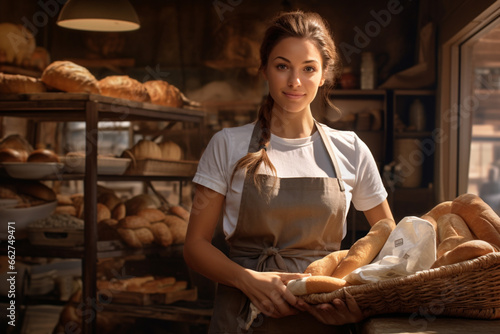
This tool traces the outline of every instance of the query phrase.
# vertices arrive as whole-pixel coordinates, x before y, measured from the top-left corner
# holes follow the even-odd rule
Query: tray
[[[451,316],[480,319],[500,319],[500,252],[495,252],[470,260],[433,269],[425,270],[408,276],[384,280],[376,283],[349,286],[330,293],[312,294],[300,297],[309,303],[314,304],[329,302],[337,298],[345,301],[345,292],[349,292],[353,296],[366,317],[374,315],[397,313],[411,314],[415,316]]]
[[[71,247],[80,246],[84,245],[84,231],[82,230],[55,228],[33,228],[31,226],[28,230],[28,237],[31,244],[35,245],[48,246]]]
[[[125,172],[129,165],[132,159],[123,158],[105,157],[98,157],[97,162],[97,173],[100,175],[121,175]],[[61,158],[61,160],[64,164],[64,168],[67,172],[72,173],[85,173],[85,157],[73,156],[66,156]]]
[[[26,179],[38,179],[54,175],[59,175],[61,172],[64,165],[62,163],[52,162],[39,162],[41,163],[33,162],[4,162],[3,166],[8,175],[13,178]]]
[[[178,176],[191,177],[195,175],[197,169],[198,163],[197,161],[178,160],[164,160],[146,159],[144,160],[136,160],[131,163],[125,174],[130,175],[146,175],[151,176],[155,175],[162,176]]]

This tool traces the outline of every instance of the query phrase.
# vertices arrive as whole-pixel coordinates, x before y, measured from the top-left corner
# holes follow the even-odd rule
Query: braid
[[[266,100],[259,109],[258,120],[261,124],[261,136],[258,143],[260,148],[255,152],[249,152],[237,162],[232,174],[231,183],[237,170],[242,169],[246,169],[246,174],[254,178],[253,180],[260,193],[261,189],[261,185],[258,181],[257,172],[262,163],[270,170],[275,177],[277,174],[276,170],[269,158],[267,152],[267,148],[269,144],[271,136],[270,123],[271,125],[272,109],[275,102],[269,94]]]

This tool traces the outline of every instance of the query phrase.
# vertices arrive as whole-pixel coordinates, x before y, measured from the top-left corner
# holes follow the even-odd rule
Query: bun
[[[97,85],[97,81],[93,74],[84,67],[69,61],[56,61],[47,66],[43,72],[40,80],[47,85],[56,89],[67,92],[82,93],[94,93],[99,94],[100,92]]]
[[[137,214],[137,215],[146,219],[151,223],[156,222],[163,221],[166,217],[166,216],[161,210],[152,208],[141,209]]]
[[[171,232],[169,227],[164,223],[160,222],[159,222],[151,224],[151,229],[153,233],[155,238],[155,242],[165,247],[166,247],[170,246],[173,242],[174,241],[172,232]]]
[[[181,160],[182,158],[182,151],[180,146],[174,142],[172,141],[168,141],[158,144],[158,145],[161,151],[161,153],[162,159],[167,160]]]
[[[396,226],[394,221],[390,219],[382,219],[373,225],[367,235],[359,239],[352,245],[344,259],[339,264],[332,274],[332,276],[339,278],[343,278],[357,268],[370,263],[378,254],[387,240],[392,231]]]
[[[101,203],[97,203],[97,222],[100,222],[106,219],[110,219],[111,217],[111,212],[108,207]]]
[[[38,79],[33,77],[22,75],[16,75],[0,73],[0,94],[19,94],[40,93],[45,92],[46,88],[44,84]]]
[[[331,276],[338,265],[347,254],[349,250],[339,250],[330,253],[326,256],[311,263],[306,269],[303,273],[308,273],[314,276]]]
[[[0,149],[5,148],[9,148],[20,151],[26,151],[28,155],[33,151],[33,147],[30,145],[26,139],[16,134],[12,135],[10,135],[6,137],[1,141],[0,145]]]
[[[190,212],[188,211],[183,207],[179,205],[174,205],[169,208],[169,213],[170,213],[179,217],[188,222],[190,217]]]
[[[146,82],[143,84],[150,96],[151,102],[155,104],[172,107],[177,107],[179,108],[183,106],[183,100],[180,92],[178,88],[172,85],[165,81],[161,80],[152,80]]]
[[[109,76],[102,79],[97,84],[99,88],[102,95],[118,98],[122,98],[139,102],[151,102],[150,96],[143,84],[136,80],[125,75],[120,76]]]
[[[28,157],[27,162],[60,162],[59,157],[53,151],[46,149],[37,149],[32,152]]]
[[[119,226],[123,228],[131,229],[135,229],[144,227],[148,227],[151,225],[149,221],[143,217],[142,217],[135,215],[129,215],[131,216],[127,216],[119,221]]]
[[[8,148],[2,148],[4,149],[0,149],[0,162],[26,162],[28,155],[26,151],[19,151],[14,149]]]

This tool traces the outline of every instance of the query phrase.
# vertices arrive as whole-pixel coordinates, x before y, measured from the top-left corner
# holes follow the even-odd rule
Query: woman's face
[[[264,71],[264,75],[269,84],[269,91],[275,102],[274,107],[284,112],[293,113],[297,113],[310,110],[310,104],[315,97],[319,86],[323,85],[324,81],[322,66],[322,58],[320,53],[315,45],[307,39],[291,37],[282,40],[273,48],[269,56],[268,65]]]

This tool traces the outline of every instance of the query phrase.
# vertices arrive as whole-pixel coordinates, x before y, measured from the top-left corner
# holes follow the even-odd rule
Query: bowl
[[[0,210],[7,208],[10,208],[14,207],[18,204],[18,200],[16,199],[12,199],[9,198],[5,199],[0,199]]]
[[[47,203],[25,208],[6,208],[0,209],[0,240],[8,240],[9,235],[13,235],[16,240],[19,239],[27,238],[27,228],[30,223],[47,217],[54,212],[57,206],[57,201]]]
[[[61,171],[64,166],[62,163],[52,162],[4,162],[3,165],[5,170],[9,176],[13,178],[26,179],[40,179],[49,176],[54,175],[58,175]]]

